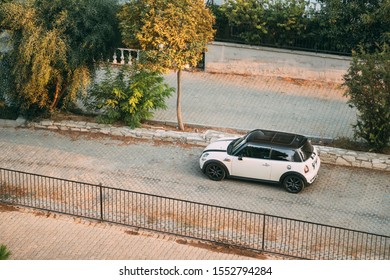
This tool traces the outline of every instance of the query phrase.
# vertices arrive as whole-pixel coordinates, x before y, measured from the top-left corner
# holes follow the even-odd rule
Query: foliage
[[[10,251],[6,248],[6,246],[1,244],[0,247],[0,260],[5,260],[9,259],[10,255],[11,255]]]
[[[229,21],[226,15],[220,8],[220,6],[216,5],[209,5],[209,8],[215,18],[215,21],[213,27],[215,31],[215,37],[218,38],[228,38],[230,33],[230,29],[226,27],[229,25]]]
[[[217,19],[217,39],[239,41],[249,44],[264,45],[269,45],[304,48],[329,52],[345,53],[349,54],[360,45],[370,52],[375,50],[376,43],[381,44],[385,43],[390,44],[390,0],[351,0],[347,1],[337,0],[317,0],[322,7],[317,10],[309,6],[308,1],[302,0],[228,0],[220,7],[212,7]]]
[[[389,41],[390,23],[390,0],[352,0],[348,1],[332,0],[322,0],[323,6],[320,12],[316,14],[318,24],[317,33],[322,39],[333,45],[338,51],[349,52],[359,46],[370,52],[375,50],[377,43],[382,44]]]
[[[373,151],[381,151],[387,146],[390,141],[390,51],[389,46],[385,45],[381,48],[376,50],[373,54],[369,54],[362,49],[358,52],[354,52],[353,60],[347,74],[345,76],[345,84],[348,88],[346,96],[350,98],[349,102],[350,106],[355,107],[359,111],[357,123],[354,127],[355,129],[355,136],[365,140]]]
[[[108,54],[116,43],[117,27],[116,15],[118,7],[116,0],[37,0],[33,1],[16,1],[9,3],[1,4],[0,9],[2,17],[2,26],[8,29],[13,48],[6,53],[4,57],[12,58],[13,62],[10,75],[13,75],[15,90],[6,93],[18,99],[24,112],[29,113],[35,111],[41,113],[48,110],[53,110],[75,99],[77,94],[81,90],[85,90],[93,74],[96,62],[103,58],[102,54]]]
[[[169,0],[133,0],[125,4],[119,15],[121,30],[124,43],[128,46],[138,46],[143,50],[147,50],[146,55],[150,62],[153,62],[149,66],[161,71],[184,69],[187,65],[196,66],[202,57],[202,53],[206,50],[206,44],[212,40],[214,32],[212,25],[214,22],[214,18],[211,12],[205,6],[204,1],[200,0],[185,0],[181,1]]]
[[[146,50],[146,66],[161,71],[166,71],[172,69],[178,72],[177,103],[177,114],[179,126],[183,131],[184,127],[181,118],[181,108],[180,103],[181,93],[180,80],[181,72],[187,65],[194,66],[201,60],[202,54],[206,49],[206,44],[212,40],[214,32],[212,26],[214,22],[214,18],[212,14],[205,6],[204,1],[200,0],[190,0],[178,1],[170,0],[158,1],[154,0],[142,1],[133,0],[124,7],[119,15],[122,31],[122,35],[125,44],[131,46],[135,44]]]
[[[163,72],[165,72],[171,69],[177,71],[177,78],[178,82],[177,93],[177,116],[180,129],[185,129],[181,118],[181,111],[180,102],[181,94],[180,79],[181,71],[189,65],[194,67],[202,59],[202,55],[206,50],[206,44],[213,40],[214,32],[212,26],[214,22],[214,17],[203,0],[131,0],[123,6],[119,14],[120,25],[123,40],[126,45],[132,47],[139,47],[145,51],[144,67]]]
[[[234,26],[239,37],[248,43],[272,43],[278,45],[284,45],[301,36],[304,34],[303,30],[307,27],[305,15],[306,0],[278,0],[274,1],[264,0],[230,0],[221,6],[221,11],[225,14],[228,19],[230,24]]]
[[[122,120],[132,128],[141,126],[141,121],[153,117],[153,110],[166,108],[165,102],[165,98],[170,96],[174,89],[163,83],[163,78],[158,72],[154,72],[144,69],[140,69],[136,66],[121,66],[115,74],[110,67],[106,67],[103,82],[93,84],[88,92],[90,96],[87,103],[88,107],[94,109],[100,109],[103,113],[99,118],[99,122],[111,123]]]
[[[279,45],[292,44],[294,40],[303,36],[306,26],[306,19],[305,14],[306,0],[278,0],[274,1],[267,11],[266,15],[267,27],[267,33],[274,38],[275,44]]]
[[[252,43],[260,41],[263,35],[267,33],[266,22],[265,14],[267,9],[265,0],[236,0],[229,0],[221,6],[221,11],[225,14],[228,19],[229,23],[239,30],[240,30],[239,35],[244,41],[248,43]]]

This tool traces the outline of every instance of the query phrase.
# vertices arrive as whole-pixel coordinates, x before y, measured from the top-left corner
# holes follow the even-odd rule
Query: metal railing
[[[337,227],[253,212],[216,206],[149,194],[73,181],[6,169],[0,168],[0,202],[19,205],[98,220],[191,238],[225,244],[251,250],[276,254],[305,259],[362,259],[366,260],[377,259],[390,259],[390,237]]]

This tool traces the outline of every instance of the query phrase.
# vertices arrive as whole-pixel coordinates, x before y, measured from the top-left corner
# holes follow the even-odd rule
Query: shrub
[[[9,250],[7,249],[5,245],[0,245],[0,260],[5,260],[9,259],[9,258],[11,254]]]
[[[105,75],[101,82],[93,84],[89,91],[89,96],[86,104],[88,108],[100,110],[101,114],[97,120],[104,123],[113,123],[117,121],[123,121],[132,128],[141,126],[141,121],[152,117],[154,109],[166,109],[165,99],[171,95],[174,89],[163,83],[163,78],[161,74],[157,72],[153,72],[145,69],[140,69],[136,66],[121,66],[116,74],[109,66],[104,69]]]
[[[348,88],[345,95],[350,98],[349,103],[351,107],[356,107],[359,113],[357,122],[354,126],[355,130],[355,137],[364,139],[368,144],[371,150],[380,152],[389,144],[390,138],[390,51],[388,46],[385,45],[372,54],[368,54],[362,50],[353,53],[353,60],[349,69],[344,78],[345,84]]]

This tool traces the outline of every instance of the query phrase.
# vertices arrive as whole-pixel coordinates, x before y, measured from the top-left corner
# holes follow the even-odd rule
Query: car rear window
[[[312,155],[313,154],[314,148],[310,142],[310,141],[307,140],[299,150],[303,161],[305,161],[309,159]]]

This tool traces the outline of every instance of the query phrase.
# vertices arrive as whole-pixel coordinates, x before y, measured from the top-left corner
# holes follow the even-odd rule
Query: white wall
[[[342,56],[278,49],[217,42],[208,45],[208,52],[206,52],[205,63],[207,72],[226,73],[249,75],[260,75],[285,77],[309,80],[316,80],[320,81],[342,83],[343,81],[343,75],[347,72],[352,58]]]

